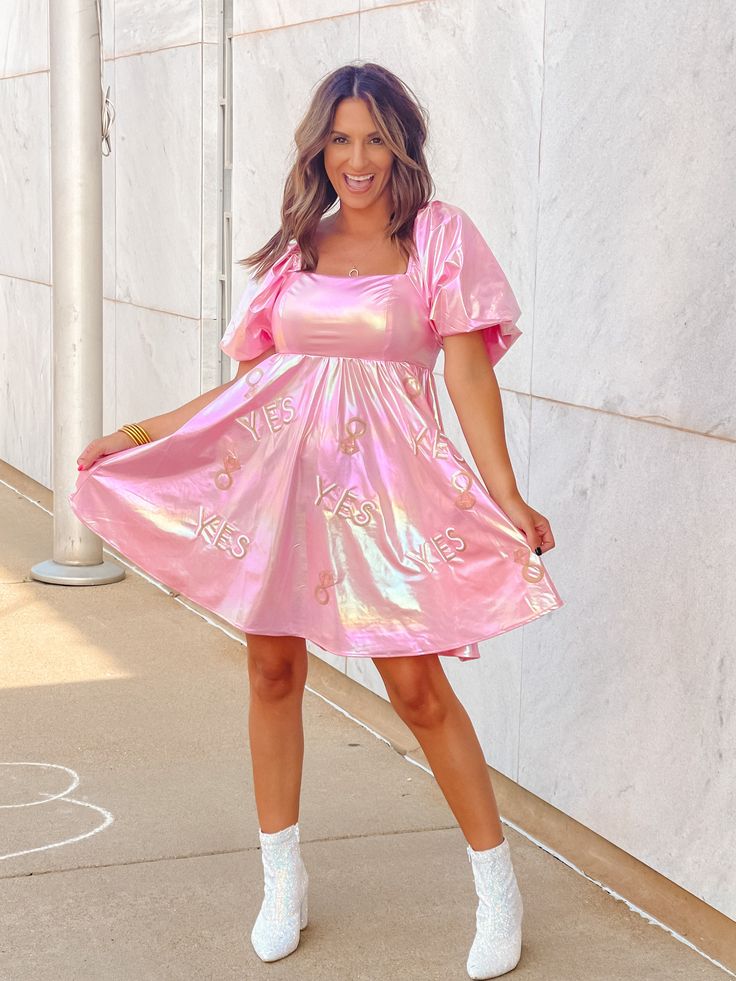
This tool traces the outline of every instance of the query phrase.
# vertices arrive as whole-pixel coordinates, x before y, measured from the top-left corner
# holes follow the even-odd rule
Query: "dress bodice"
[[[272,312],[271,331],[276,351],[327,356],[410,362],[432,369],[441,347],[440,339],[428,326],[428,303],[416,285],[411,262],[406,273],[354,277],[340,277],[305,271],[293,271],[288,276]]]
[[[252,280],[241,297],[219,346],[237,361],[251,360],[271,347],[282,353],[411,362],[432,369],[445,336],[477,330],[482,334],[489,361],[494,365],[522,334],[516,323],[521,311],[507,279],[480,230],[461,208],[435,199],[417,210],[412,231],[417,254],[411,256],[405,273],[349,277],[331,276],[302,269],[302,254],[294,239],[258,282]]]

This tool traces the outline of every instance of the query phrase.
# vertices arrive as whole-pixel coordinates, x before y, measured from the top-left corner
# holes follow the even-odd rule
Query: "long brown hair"
[[[352,62],[331,72],[319,82],[310,104],[294,134],[293,162],[285,183],[281,211],[281,228],[259,249],[237,263],[241,265],[255,267],[255,277],[259,279],[285,250],[291,240],[295,239],[303,256],[302,270],[315,270],[318,258],[315,241],[319,220],[339,198],[325,172],[323,151],[332,128],[337,105],[343,98],[358,97],[366,102],[381,138],[394,155],[391,176],[392,211],[387,232],[404,257],[417,255],[411,233],[417,211],[427,203],[434,192],[434,184],[427,166],[424,150],[428,127],[428,115],[409,87],[388,69],[371,62]]]

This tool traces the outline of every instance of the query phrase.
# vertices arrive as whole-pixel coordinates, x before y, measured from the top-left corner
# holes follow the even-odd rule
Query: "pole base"
[[[65,564],[51,560],[46,560],[33,566],[30,571],[31,578],[46,583],[77,586],[109,584],[122,580],[125,576],[125,567],[110,561],[89,565],[75,565]]]

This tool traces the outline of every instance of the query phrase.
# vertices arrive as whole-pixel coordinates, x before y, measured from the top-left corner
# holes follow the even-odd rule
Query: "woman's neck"
[[[347,238],[362,239],[372,239],[378,237],[387,228],[392,207],[390,202],[385,202],[379,199],[371,207],[363,209],[357,209],[346,207],[341,203],[340,210],[333,216],[333,230],[338,234]]]

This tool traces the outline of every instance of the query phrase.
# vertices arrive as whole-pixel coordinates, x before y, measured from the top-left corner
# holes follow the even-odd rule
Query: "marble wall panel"
[[[329,28],[329,19],[348,14],[357,14],[362,0],[234,0],[233,11],[233,19],[234,33],[249,33],[270,30],[287,26],[302,25],[317,21],[328,21],[325,27]]]
[[[165,48],[196,43],[202,39],[203,29],[203,19],[202,0],[167,0],[163,2],[151,3],[146,0],[115,0],[115,51],[116,57],[133,53],[150,52]]]
[[[201,317],[214,318],[218,314],[219,274],[219,250],[221,230],[221,202],[220,187],[221,175],[218,170],[218,128],[219,106],[218,67],[218,47],[214,44],[203,44],[202,49],[203,66],[202,87],[203,110],[202,121],[202,160],[201,253],[200,261],[201,277]]]
[[[736,781],[732,778],[736,738],[736,673],[733,669],[733,639],[736,634],[736,608],[731,600],[730,558],[736,547],[736,532],[726,517],[732,512],[735,447],[727,442],[598,412],[533,399],[530,489],[551,521],[557,544],[544,561],[568,605],[547,619],[541,632],[525,631],[519,783],[730,916],[736,917],[736,893],[731,860],[735,847]]]
[[[0,76],[5,77],[24,73],[47,70],[49,62],[48,10],[48,0],[4,0],[0,7],[0,37],[3,41],[0,51]]]
[[[0,458],[32,477],[46,487],[51,487],[51,428],[52,354],[51,335],[52,313],[52,290],[47,285],[0,274]]]
[[[0,237],[0,274],[32,280],[49,285],[51,277],[50,147],[49,116],[49,72],[32,74],[0,79],[0,145],[2,149],[2,178],[0,182],[0,213],[2,217],[2,233]]]
[[[684,2],[641,4],[631,0],[611,5],[552,0],[547,5],[544,112],[541,140],[539,259],[536,300],[533,381],[534,394],[716,435],[736,437],[734,324],[736,320],[736,226],[733,201],[733,176],[736,171],[736,100],[732,97],[736,75],[736,6],[723,0],[703,6]]]
[[[194,45],[116,60],[117,103],[116,234],[117,299],[173,314],[199,319],[201,302],[202,129],[201,114],[202,92],[201,47]]]
[[[115,320],[116,412],[115,427],[127,422],[136,422],[171,410],[196,397],[200,392],[199,363],[200,337],[200,320],[193,318],[180,317],[123,303],[117,303]]]

